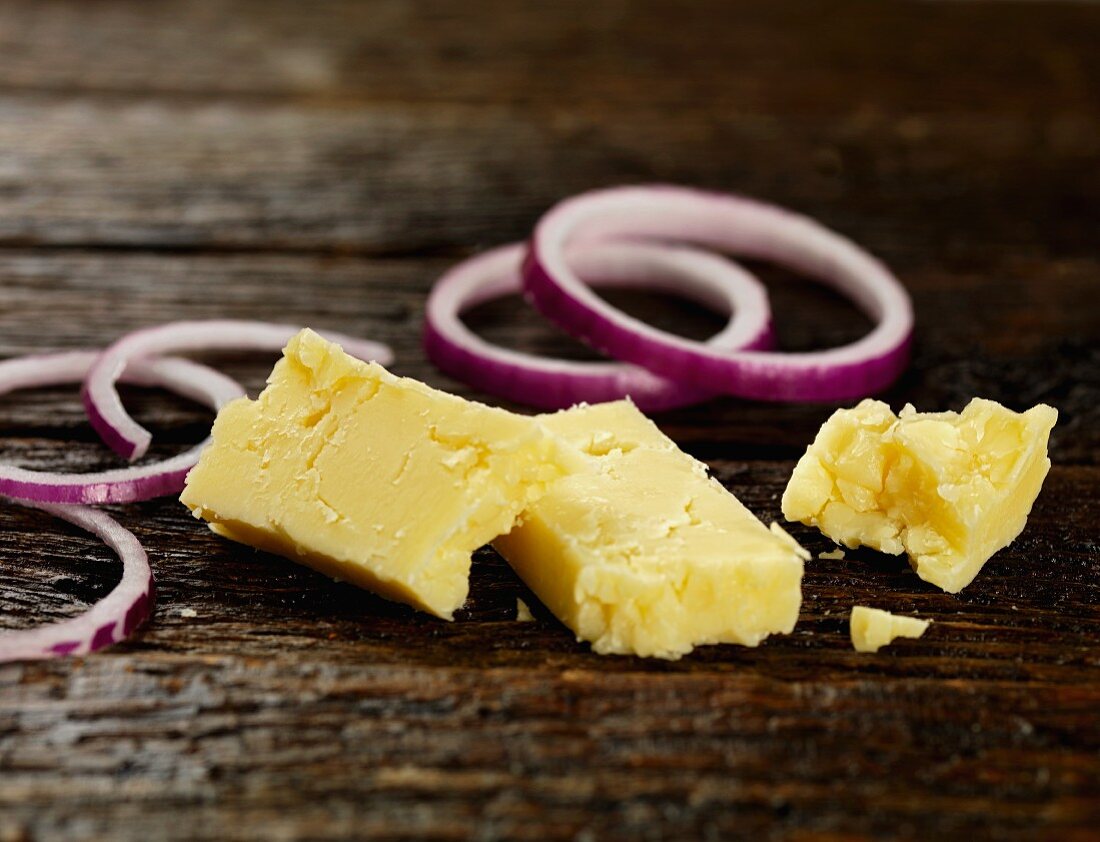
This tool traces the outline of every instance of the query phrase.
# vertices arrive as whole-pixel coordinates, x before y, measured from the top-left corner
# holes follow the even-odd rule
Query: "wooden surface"
[[[579,189],[626,182],[673,181],[746,192],[812,213],[886,259],[911,290],[919,319],[914,364],[887,399],[939,411],[981,394],[1019,408],[1043,400],[1061,410],[1050,453],[1055,463],[1024,534],[957,597],[920,582],[902,561],[863,551],[808,564],[799,626],[757,648],[707,647],[676,663],[597,657],[571,639],[489,549],[477,554],[470,603],[450,625],[382,601],[287,562],[217,540],[171,499],[116,510],[148,546],[160,595],[154,619],[132,642],[90,658],[0,667],[0,839],[513,839],[1100,838],[1100,532],[1095,501],[1100,493],[1100,5],[1055,3],[677,2],[157,2],[0,1],[0,356],[102,343],[131,328],[180,317],[256,316],[362,333],[394,344],[398,372],[484,399],[433,370],[418,347],[422,304],[433,279],[458,257],[522,236],[549,203]],[[727,399],[657,419],[764,520],[771,520],[793,463],[831,407],[757,405]],[[17,628],[76,613],[115,583],[120,566],[91,539],[34,511],[0,508],[0,624]],[[28,465],[84,469],[115,464],[85,424],[73,390],[7,397],[0,418],[0,457]],[[785,348],[808,348],[846,341],[866,327],[847,304],[811,285],[764,268]],[[845,618],[856,602],[936,619],[927,635],[869,657],[849,648]],[[156,434],[154,453],[172,453],[205,434],[209,414],[166,396],[133,391],[126,398]],[[470,320],[486,336],[521,347],[584,355],[511,301],[482,308]],[[674,302],[624,295],[622,305],[691,335],[705,336],[715,319]],[[271,360],[217,358],[255,389]],[[517,596],[534,606],[536,623],[514,622]],[[793,534],[817,553],[830,544],[799,527]]]

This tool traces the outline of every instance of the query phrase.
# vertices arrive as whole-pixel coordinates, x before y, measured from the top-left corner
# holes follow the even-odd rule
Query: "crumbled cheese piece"
[[[854,408],[833,413],[797,465],[781,501],[785,518],[817,526],[829,538],[850,548],[868,546],[890,554],[906,553],[919,576],[949,592],[957,592],[971,582],[987,560],[1019,535],[1049,469],[1047,442],[1058,413],[1042,403],[1021,414],[993,402],[974,398],[962,413],[918,413],[909,405],[896,417],[882,401],[865,400]]]
[[[840,560],[845,558],[845,551],[841,548],[836,548],[835,550],[819,553],[817,558],[824,560]]]
[[[521,599],[517,597],[516,604],[516,622],[535,622],[535,617],[531,612],[529,606]]]
[[[862,606],[854,606],[850,616],[850,634],[853,646],[859,652],[877,652],[880,648],[889,644],[898,637],[911,638],[920,638],[927,629],[931,621],[908,617],[894,615],[886,611]]]

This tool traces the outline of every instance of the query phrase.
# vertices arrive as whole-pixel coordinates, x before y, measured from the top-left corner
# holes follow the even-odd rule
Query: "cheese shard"
[[[918,576],[954,594],[970,583],[988,559],[1019,536],[1048,471],[1047,442],[1058,412],[1043,403],[1019,414],[992,401],[974,398],[961,413],[918,413],[909,405],[896,417],[885,403],[866,399],[853,409],[839,410],[828,419],[796,467],[782,499],[783,515],[789,520],[816,526],[829,538],[848,547],[868,546],[890,554],[907,553]]]
[[[531,612],[529,606],[521,599],[517,598],[516,603],[516,622],[535,622],[535,617]]]
[[[705,466],[681,451],[627,400],[583,407],[538,417],[545,428],[582,452],[584,465],[558,480],[525,512],[514,530],[492,543],[547,607],[598,653],[678,658],[699,644],[736,643],[754,646],[771,633],[791,631],[799,615],[803,561],[809,555],[779,527],[768,528],[706,472]]]
[[[927,629],[931,621],[908,617],[894,615],[886,611],[862,606],[854,606],[850,615],[850,635],[853,646],[858,652],[876,652],[899,637],[919,639]]]
[[[564,470],[557,462],[558,448],[533,419],[463,400],[346,355],[335,345],[306,329],[291,340],[257,401],[242,398],[224,407],[215,421],[211,443],[189,475],[181,501],[222,536],[297,560],[330,575],[449,620],[466,599],[472,551],[510,529],[517,516]]]

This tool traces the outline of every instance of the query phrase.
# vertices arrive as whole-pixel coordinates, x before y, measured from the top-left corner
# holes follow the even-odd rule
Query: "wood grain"
[[[1028,838],[1039,822],[1051,837],[1096,821],[1097,683],[1081,680],[1099,666],[1095,544],[1084,538],[1092,524],[1083,513],[1064,520],[1063,494],[1100,491],[1096,468],[1056,468],[1026,534],[958,598],[921,584],[901,563],[865,553],[809,565],[804,611],[795,635],[770,639],[761,649],[708,648],[676,664],[594,656],[575,643],[488,550],[477,559],[472,602],[453,625],[440,623],[273,557],[243,552],[198,529],[169,500],[130,509],[123,517],[152,549],[160,586],[158,619],[136,642],[81,661],[4,668],[0,673],[4,779],[0,808],[44,836],[110,836],[123,823],[132,838],[225,838],[237,822],[250,823],[227,838],[294,836],[569,838],[580,832],[653,838],[790,830],[890,835],[900,827],[986,834],[993,818],[998,836]],[[937,620],[923,640],[899,643],[886,656],[858,656],[847,643],[845,617],[853,601],[884,605]],[[717,462],[715,473],[759,514],[771,518],[791,463]],[[69,557],[44,565],[23,556],[20,573],[43,600],[89,566]],[[3,536],[18,547],[21,533],[50,529],[42,515],[7,509]],[[80,557],[88,539],[62,527],[49,552]],[[536,606],[536,623],[514,622],[516,596]],[[826,542],[802,529],[797,536],[816,551]],[[182,808],[197,824],[166,822]]]
[[[1096,111],[1096,14],[1084,4],[1051,2],[970,2],[930,5],[912,0],[887,4],[866,0],[776,0],[738,4],[734,11],[725,0],[616,0],[596,5],[580,0],[527,3],[521,12],[505,0],[482,0],[464,7],[444,0],[322,0],[305,4],[287,0],[99,0],[94,4],[49,0],[7,0],[0,9],[0,83],[11,89],[69,94],[75,92],[309,102],[483,103],[595,110],[653,103],[676,113],[684,104],[707,104],[715,109],[835,115],[841,107],[857,110],[1043,113]]]
[[[560,112],[480,105],[334,107],[135,99],[44,99],[0,94],[0,243],[37,246],[308,251],[402,255],[461,250],[523,238],[545,208],[567,194],[612,183],[666,181],[719,187],[763,197],[815,215],[904,270],[932,265],[971,270],[1009,254],[1019,261],[1094,257],[1094,235],[1100,223],[1100,112],[1082,111],[1037,123],[1033,114],[935,114],[851,109],[825,116],[727,111],[690,104],[670,113],[656,107],[618,110],[613,121],[600,112]]]
[[[902,561],[865,551],[808,564],[799,626],[757,648],[707,647],[676,663],[594,656],[555,621],[490,549],[476,554],[470,603],[447,625],[278,559],[219,541],[170,499],[111,510],[147,545],[158,581],[155,618],[133,641],[91,658],[0,666],[0,840],[197,839],[1097,839],[1100,820],[1100,546],[1100,309],[1095,302],[1100,218],[1100,5],[1056,3],[641,0],[598,3],[293,2],[0,0],[0,356],[102,344],[131,328],[175,318],[260,317],[366,334],[394,345],[398,371],[469,397],[499,402],[436,373],[418,346],[423,300],[439,272],[467,253],[522,237],[545,208],[567,193],[611,183],[667,180],[743,191],[810,212],[885,258],[912,292],[919,326],[912,367],[885,399],[955,410],[976,394],[1021,407],[1045,400],[1061,411],[1050,449],[1055,465],[1023,535],[957,597],[923,584]],[[763,405],[723,399],[656,419],[762,519],[774,519],[791,466],[833,407]],[[89,537],[36,511],[0,507],[0,628],[25,627],[75,613],[113,586],[121,565]],[[5,397],[0,417],[0,460],[81,471],[116,464],[86,426],[74,389]],[[866,318],[815,285],[763,266],[785,349],[842,344],[867,329]],[[589,355],[511,299],[478,308],[469,321],[484,336],[510,346],[584,359]],[[207,433],[209,412],[165,395],[128,389],[125,400],[155,433],[154,454],[174,453]],[[927,635],[867,657],[847,643],[846,614],[856,602],[935,619]],[[670,329],[701,338],[718,326],[715,317],[670,299],[628,292],[613,301]],[[210,359],[257,390],[271,360],[222,354]],[[792,531],[815,555],[831,545],[810,529]],[[515,623],[516,598],[531,604],[536,622]]]

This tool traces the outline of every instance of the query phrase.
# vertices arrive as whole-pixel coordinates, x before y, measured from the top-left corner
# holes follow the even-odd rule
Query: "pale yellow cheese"
[[[516,603],[516,622],[534,622],[535,618],[527,604],[521,599],[517,598]]]
[[[754,646],[771,633],[791,631],[798,617],[805,551],[776,525],[771,531],[709,475],[704,465],[682,452],[627,400],[540,416],[543,426],[584,453],[584,465],[556,482],[525,511],[516,527],[493,544],[552,612],[598,652],[677,658],[701,644],[736,643]]]
[[[1023,413],[1015,413],[992,401],[974,398],[962,413],[918,413],[909,405],[896,417],[886,404],[871,399],[832,414],[797,465],[781,501],[785,518],[817,526],[827,537],[850,548],[867,546],[892,554],[906,553],[919,576],[949,592],[957,592],[971,582],[987,560],[1019,535],[1049,469],[1047,442],[1058,413],[1042,403]]]
[[[853,646],[858,652],[876,652],[899,637],[919,639],[925,632],[932,621],[894,615],[883,610],[859,606],[854,606],[850,615],[850,635]]]
[[[472,551],[510,529],[518,514],[541,494],[549,481],[562,474],[559,449],[534,420],[436,391],[417,381],[393,376],[377,364],[361,363],[309,330],[292,338],[258,400],[239,399],[222,409],[214,423],[213,441],[189,475],[181,501],[223,536],[298,560],[327,574],[447,619],[466,599]]]

